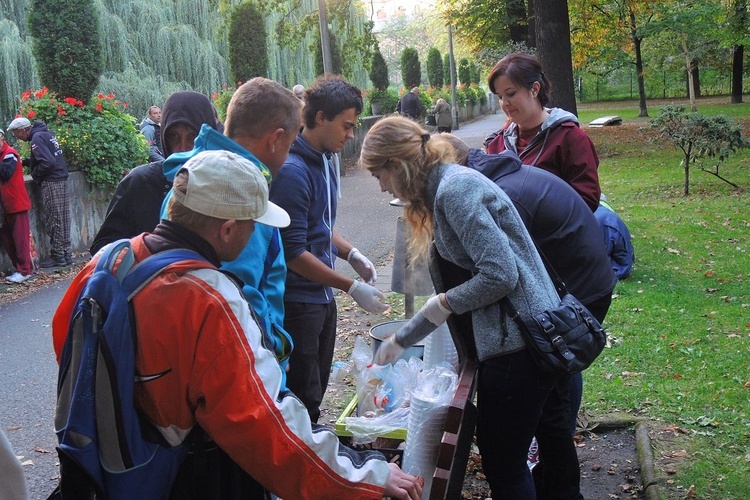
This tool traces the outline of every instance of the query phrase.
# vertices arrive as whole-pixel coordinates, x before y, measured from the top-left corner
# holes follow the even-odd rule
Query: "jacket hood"
[[[306,163],[318,166],[322,166],[324,153],[318,151],[309,144],[304,138],[302,134],[298,134],[290,149],[290,153],[302,157]]]
[[[197,137],[196,137],[193,150],[174,154],[166,158],[162,164],[163,173],[168,180],[172,182],[179,169],[191,158],[202,151],[226,150],[237,154],[251,161],[260,170],[267,182],[271,181],[271,174],[267,167],[254,155],[228,137],[221,134],[213,127],[207,124],[203,124]]]
[[[573,114],[567,111],[560,108],[550,108],[548,110],[550,114],[548,118],[545,121],[542,126],[542,131],[546,128],[553,128],[565,122],[573,122],[579,124],[577,117]]]
[[[162,118],[160,131],[162,148],[166,159],[172,152],[166,140],[167,135],[170,129],[177,124],[184,124],[192,128],[198,133],[204,124],[216,130],[216,121],[212,105],[208,98],[204,95],[196,92],[188,91],[182,91],[171,94],[162,107]]]
[[[29,141],[33,135],[38,132],[49,132],[47,125],[43,122],[38,121],[34,121],[31,128],[29,137]]]
[[[493,181],[499,178],[517,171],[521,168],[522,162],[516,153],[511,150],[505,150],[498,154],[486,154],[482,149],[473,148],[469,150],[468,159],[468,167],[481,173]]]

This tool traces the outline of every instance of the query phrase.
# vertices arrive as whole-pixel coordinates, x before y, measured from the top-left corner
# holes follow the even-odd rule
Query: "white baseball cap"
[[[258,168],[248,160],[230,151],[219,150],[201,152],[187,161],[180,171],[188,170],[187,188],[185,193],[173,188],[173,196],[187,208],[195,212],[222,220],[251,220],[271,226],[281,228],[289,225],[290,218],[286,211],[277,205],[268,201],[268,184]]]
[[[17,129],[22,129],[26,128],[31,127],[31,123],[27,118],[23,117],[18,117],[11,121],[11,122],[8,126],[7,130],[10,131]]]

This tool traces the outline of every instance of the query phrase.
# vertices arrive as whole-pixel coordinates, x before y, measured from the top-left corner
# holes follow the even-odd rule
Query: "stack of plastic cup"
[[[425,338],[424,357],[424,362],[426,367],[431,367],[443,362],[448,362],[456,371],[458,368],[458,356],[457,351],[447,324],[444,323],[433,332]]]
[[[407,431],[407,437],[404,451],[402,468],[405,472],[424,477],[423,498],[429,498],[432,479],[436,467],[437,457],[447,414],[448,406],[424,399],[414,393],[412,396]]]

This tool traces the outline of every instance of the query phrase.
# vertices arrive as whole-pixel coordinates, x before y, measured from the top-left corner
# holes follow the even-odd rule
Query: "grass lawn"
[[[669,432],[679,439],[656,444],[655,460],[666,498],[750,499],[750,233],[750,209],[746,192],[750,184],[750,152],[744,151],[729,159],[721,168],[721,174],[741,187],[737,189],[706,173],[691,168],[690,197],[683,197],[684,170],[679,164],[683,153],[648,129],[646,123],[628,124],[628,117],[637,115],[637,108],[627,110],[599,108],[582,112],[582,122],[607,114],[620,114],[625,120],[625,126],[587,129],[600,154],[600,181],[611,205],[629,225],[637,258],[631,278],[618,284],[606,323],[611,337],[611,345],[585,374],[584,410],[594,416],[625,411],[651,420],[654,434]],[[703,114],[721,113],[735,116],[744,108],[745,129],[750,128],[750,105],[698,105]],[[650,116],[658,115],[658,107],[651,107]],[[691,485],[696,496],[688,495]],[[660,467],[661,460],[671,465]]]

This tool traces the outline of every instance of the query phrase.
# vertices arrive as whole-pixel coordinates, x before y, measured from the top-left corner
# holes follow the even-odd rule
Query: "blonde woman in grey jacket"
[[[405,218],[414,236],[409,246],[411,259],[425,259],[433,239],[439,256],[471,274],[471,279],[429,299],[422,309],[400,330],[381,345],[374,361],[381,365],[398,358],[405,348],[422,339],[447,320],[450,314],[470,313],[479,364],[477,434],[484,470],[495,498],[527,500],[538,498],[581,499],[578,462],[569,427],[569,378],[542,373],[528,352],[517,326],[504,311],[500,300],[507,296],[522,315],[556,306],[559,298],[530,237],[511,201],[499,187],[478,172],[454,164],[451,152],[430,141],[430,135],[415,122],[399,117],[388,117],[375,124],[363,141],[360,161],[378,180],[382,189],[406,202]],[[533,435],[537,438],[544,477],[535,484],[526,463],[527,454]]]

